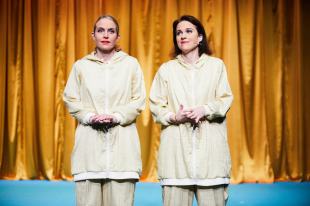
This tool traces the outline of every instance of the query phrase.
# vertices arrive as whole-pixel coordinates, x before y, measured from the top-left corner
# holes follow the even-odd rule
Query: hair
[[[118,22],[113,16],[109,15],[103,15],[99,17],[98,18],[94,24],[93,29],[94,34],[96,30],[96,26],[97,22],[101,20],[102,19],[108,19],[112,21],[113,21],[116,26],[116,32],[119,37],[119,26]]]
[[[192,23],[196,28],[199,36],[200,35],[203,37],[201,41],[198,46],[199,54],[200,57],[203,53],[210,55],[212,54],[212,52],[207,42],[207,38],[205,30],[203,26],[199,20],[193,16],[189,15],[184,15],[182,16],[173,22],[173,34],[174,52],[174,57],[182,53],[177,44],[176,35],[177,37],[177,26],[180,22],[185,21]]]

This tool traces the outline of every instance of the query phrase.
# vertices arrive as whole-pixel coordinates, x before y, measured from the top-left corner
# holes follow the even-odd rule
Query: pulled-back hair
[[[180,22],[185,21],[187,21],[191,23],[196,27],[198,34],[199,35],[200,35],[203,37],[201,41],[198,46],[199,52],[199,56],[200,56],[205,53],[206,54],[211,55],[212,53],[212,52],[207,42],[207,38],[205,30],[203,26],[200,21],[196,18],[192,16],[188,15],[184,15],[182,16],[173,22],[173,36],[174,50],[174,55],[175,57],[180,54],[182,53],[177,44],[177,39],[176,41],[177,33],[177,26]]]
[[[99,17],[98,18],[94,24],[93,28],[93,32],[95,33],[96,27],[97,22],[101,20],[102,19],[109,19],[115,23],[116,27],[116,32],[118,36],[119,34],[119,26],[118,22],[113,16],[109,15],[103,15]]]

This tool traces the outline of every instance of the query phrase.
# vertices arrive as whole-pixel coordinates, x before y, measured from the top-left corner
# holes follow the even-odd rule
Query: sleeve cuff
[[[94,113],[87,113],[83,119],[83,123],[86,124],[90,124],[91,122],[90,123],[90,118],[95,115],[97,114]]]
[[[209,106],[207,105],[202,106],[204,107],[205,111],[205,116],[207,116],[211,115],[211,110]]]
[[[124,119],[121,114],[117,113],[113,113],[113,114],[116,118],[116,122],[117,121],[116,123],[120,123],[121,125],[124,121]]]
[[[166,122],[171,123],[172,123],[170,119],[171,115],[174,115],[174,113],[170,112],[168,112],[165,116],[164,118]]]

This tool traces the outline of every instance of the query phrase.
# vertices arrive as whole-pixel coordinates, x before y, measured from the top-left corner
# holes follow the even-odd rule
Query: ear
[[[201,35],[200,34],[198,38],[199,42],[199,43],[203,40],[203,36]]]
[[[93,31],[91,34],[93,40],[95,40],[95,35]]]

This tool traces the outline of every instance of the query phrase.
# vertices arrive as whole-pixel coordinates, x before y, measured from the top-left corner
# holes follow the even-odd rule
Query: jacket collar
[[[120,61],[125,58],[125,57],[129,55],[128,54],[122,51],[118,51],[114,53],[114,54],[108,62],[103,62],[103,60],[98,58],[98,57],[95,56],[95,52],[93,52],[83,58],[84,59],[88,59],[86,60],[93,61],[99,63],[114,63]]]
[[[204,65],[206,61],[209,57],[208,55],[204,54],[202,54],[199,58],[194,64],[190,64],[186,62],[182,56],[183,55],[178,55],[176,58],[177,61],[183,66],[188,69],[190,69],[194,68],[199,69]]]

